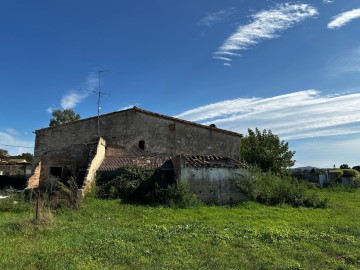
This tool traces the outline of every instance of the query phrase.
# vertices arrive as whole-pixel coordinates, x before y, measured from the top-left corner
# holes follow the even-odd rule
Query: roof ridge
[[[105,114],[100,115],[100,117],[105,117],[116,114],[131,111],[135,111],[149,115],[174,121],[199,127],[208,129],[209,130],[236,136],[240,137],[244,136],[241,134],[236,132],[209,126],[208,126],[190,121],[161,114],[142,109],[135,106],[134,107],[127,109],[119,111],[112,112]],[[52,127],[40,128],[42,129],[35,130],[35,133],[47,130],[53,129],[74,124],[81,122],[92,120],[97,118],[97,116],[92,116],[94,117],[90,117],[82,119],[69,123],[67,123]]]

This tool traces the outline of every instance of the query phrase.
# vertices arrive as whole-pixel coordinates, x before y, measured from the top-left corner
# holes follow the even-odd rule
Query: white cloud
[[[308,90],[266,98],[259,98],[257,97],[228,100],[193,109],[182,113],[176,116],[177,117],[193,121],[197,121],[206,125],[213,123],[222,128],[242,133],[247,133],[247,128],[271,129],[275,133],[287,140],[294,139],[309,138],[345,134],[349,134],[360,133],[360,93],[347,94],[332,96],[322,96],[319,91],[313,90]]]
[[[334,19],[330,22],[328,24],[328,28],[330,29],[334,29],[339,28],[347,24],[353,20],[359,18],[360,18],[360,9],[353,9],[353,10],[341,13],[334,17]]]
[[[8,128],[7,130],[6,128],[6,133],[7,133],[13,136],[18,136],[20,134],[17,130],[12,128]]]
[[[231,8],[229,8],[221,10],[216,12],[208,13],[208,15],[198,21],[198,25],[205,26],[209,27],[217,23],[234,14],[235,12],[235,8],[233,7]]]
[[[328,62],[327,65],[327,71],[328,75],[335,77],[336,77],[340,76],[344,74],[355,73],[360,73],[360,47],[358,47],[350,51],[342,52],[338,55],[333,56]]]
[[[307,4],[278,4],[274,8],[256,13],[252,17],[253,21],[246,25],[239,26],[235,33],[233,33],[213,55],[218,56],[225,55],[230,56],[236,52],[241,50],[245,50],[252,46],[257,44],[265,39],[270,39],[278,37],[281,32],[306,19],[307,18],[312,17],[318,14],[317,9]]]
[[[10,155],[18,155],[22,153],[28,152],[33,153],[33,150],[34,142],[32,141],[25,140],[19,137],[21,135],[14,129],[11,129],[11,128],[4,131],[0,131],[0,148],[8,151]]]
[[[83,90],[71,90],[66,93],[61,99],[61,107],[64,109],[72,109],[77,106],[76,105],[84,100],[91,92],[95,91],[98,85],[98,78],[96,74],[94,73],[90,73],[87,77],[84,83],[79,86],[79,88],[85,89]],[[46,109],[48,113],[52,113],[52,111],[57,108],[54,104],[50,107]]]
[[[50,114],[55,110],[58,108],[54,105],[56,104],[52,104],[52,106],[47,108],[46,111]]]
[[[91,91],[95,91],[98,86],[98,76],[97,74],[93,72],[94,73],[90,73],[87,77],[85,82],[85,86],[86,90]]]
[[[225,61],[232,61],[232,59],[225,57],[217,56],[213,56],[214,59],[217,59]]]
[[[335,2],[332,0],[323,0],[323,3],[328,4]]]
[[[137,105],[129,105],[124,107],[123,107],[118,110],[120,111],[130,109],[134,107],[135,106]]]
[[[76,91],[69,91],[66,95],[62,97],[61,102],[61,107],[64,109],[71,109],[73,108],[85,98],[89,95],[89,93]]]

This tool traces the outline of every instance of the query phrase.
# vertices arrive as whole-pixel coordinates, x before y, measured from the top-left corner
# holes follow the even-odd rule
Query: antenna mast
[[[101,73],[106,72],[109,70],[99,70],[98,73],[98,83],[99,83],[98,87],[98,91],[92,91],[98,94],[98,100],[97,117],[97,134],[99,138],[100,136],[100,108],[101,96],[109,93],[102,92],[101,89]]]

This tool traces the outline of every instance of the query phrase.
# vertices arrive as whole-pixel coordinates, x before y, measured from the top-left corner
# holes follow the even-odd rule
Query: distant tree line
[[[3,149],[0,149],[0,160],[4,160],[6,161],[12,159],[24,159],[28,162],[32,162],[33,158],[33,154],[29,153],[21,153],[23,154],[13,156],[9,154],[7,150]]]

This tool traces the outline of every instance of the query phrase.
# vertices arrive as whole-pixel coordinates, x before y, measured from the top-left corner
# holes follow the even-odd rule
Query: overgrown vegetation
[[[353,169],[335,169],[337,170],[333,170],[329,171],[329,175],[334,179],[334,182],[329,185],[333,185],[338,183],[342,183],[342,177],[347,178],[348,186],[354,188],[360,188],[360,174],[357,170]]]
[[[338,169],[334,170],[330,170],[329,173],[334,174],[335,174],[339,177],[358,177],[360,175],[358,171],[353,169]]]
[[[184,181],[180,181],[177,183],[167,183],[166,181],[162,181],[161,177],[160,170],[148,169],[141,168],[141,167],[134,166],[132,167],[124,167],[118,172],[119,176],[106,182],[100,178],[97,182],[97,195],[101,198],[110,198],[114,199],[119,198],[126,202],[145,204],[160,204],[170,206],[174,206],[185,207],[199,204],[195,196],[191,194],[188,184]]]
[[[120,203],[116,200],[86,199],[82,208],[78,210],[67,209],[53,214],[55,221],[49,226],[36,226],[29,221],[34,215],[32,207],[13,203],[18,198],[11,198],[5,203],[0,199],[0,269],[57,269],[219,269],[360,269],[360,189],[350,193],[315,189],[320,198],[329,197],[327,209],[292,208],[286,205],[274,206],[266,206],[250,201],[233,207],[223,206],[202,206],[194,208],[179,209],[159,206],[153,207]]]
[[[295,207],[301,207],[299,206],[307,207],[322,208],[326,207],[327,201],[326,199],[320,199],[313,191],[309,190],[309,184],[298,180],[288,175],[279,175],[269,172],[263,172],[258,169],[251,169],[248,176],[243,178],[234,180],[237,186],[248,195],[250,199],[266,205],[288,204]]]
[[[41,196],[46,206],[54,210],[68,208],[75,209],[79,209],[81,206],[81,198],[78,198],[77,194],[78,186],[76,179],[74,177],[70,177],[66,182],[57,181],[53,185],[49,186],[44,186],[41,190]]]

